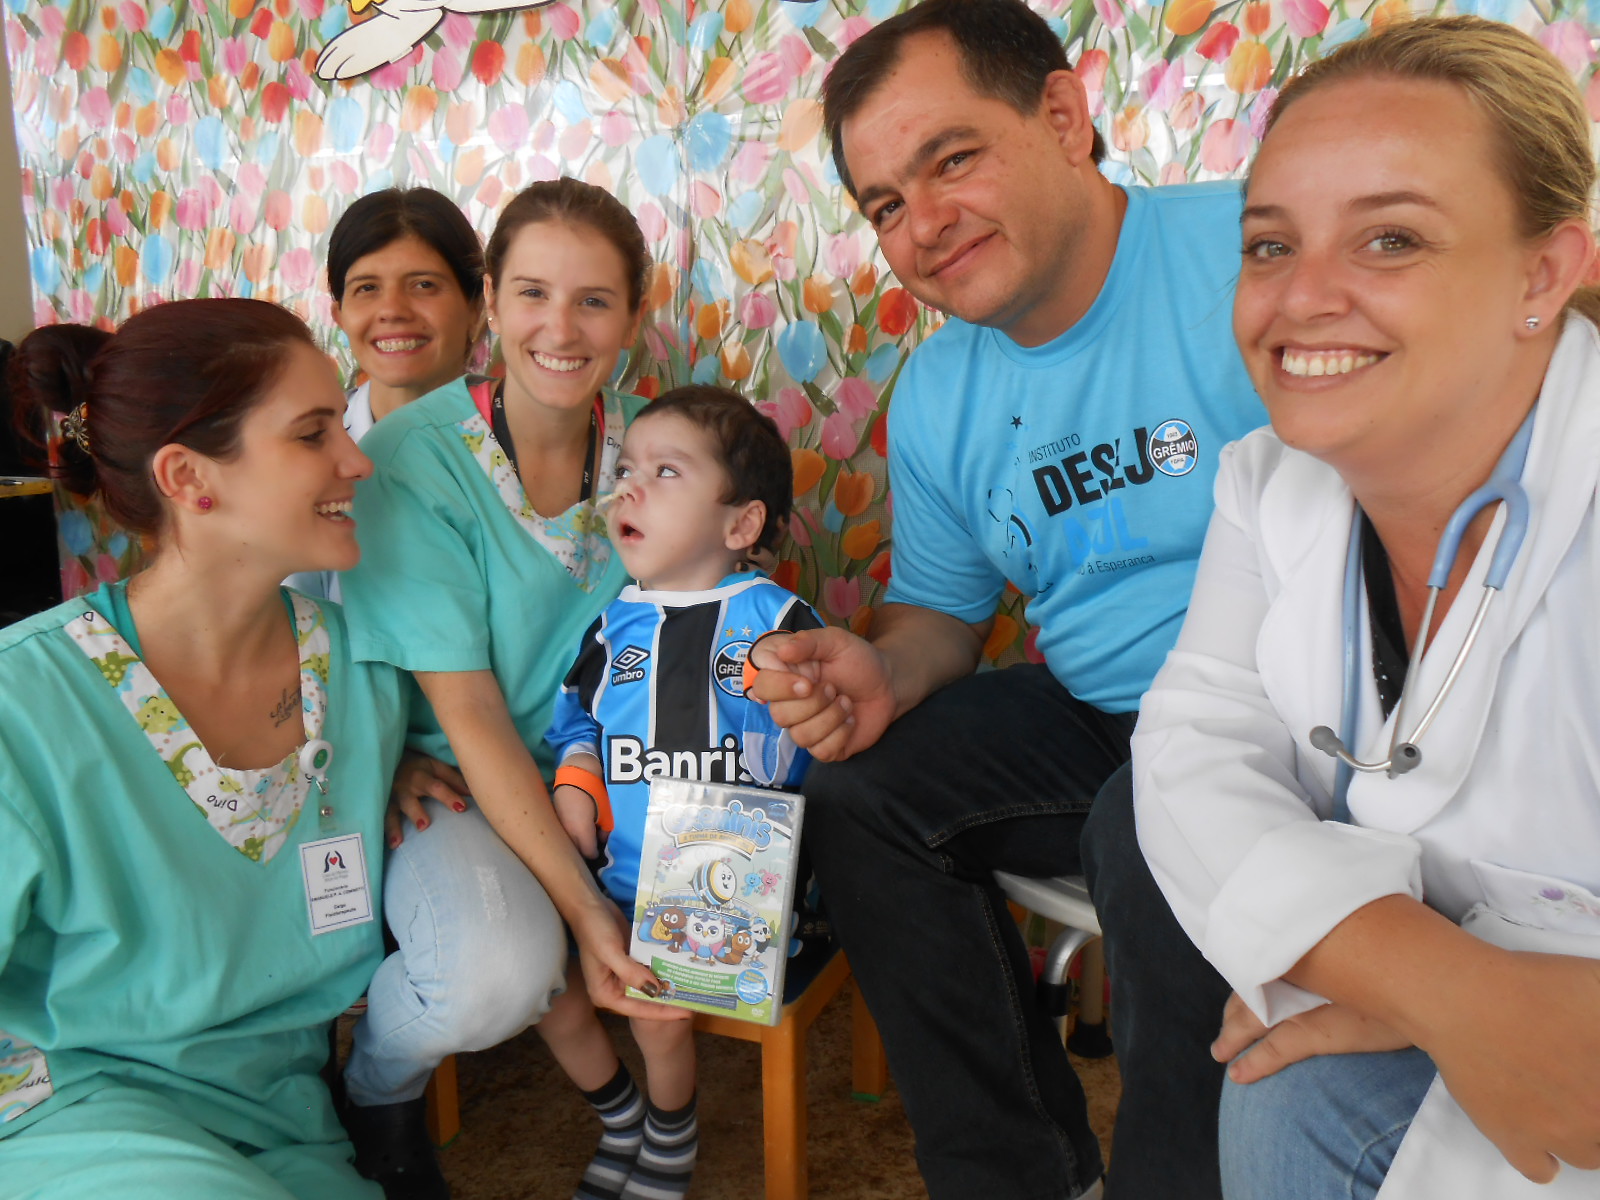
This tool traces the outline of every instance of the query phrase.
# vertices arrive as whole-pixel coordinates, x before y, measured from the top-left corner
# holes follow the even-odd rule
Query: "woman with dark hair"
[[[386,189],[363,196],[343,211],[329,241],[327,270],[335,321],[348,339],[353,355],[368,380],[351,396],[350,432],[359,440],[374,421],[461,375],[483,329],[482,252],[479,238],[455,203],[432,188]]]
[[[374,977],[345,1078],[353,1104],[346,1115],[362,1168],[394,1197],[448,1196],[423,1130],[423,1091],[429,1074],[446,1054],[492,1046],[544,1018],[566,986],[569,928],[594,1002],[637,1015],[661,1015],[662,1007],[625,999],[624,984],[655,986],[649,970],[628,958],[619,913],[601,894],[556,818],[547,792],[556,767],[546,738],[571,647],[626,581],[608,538],[599,505],[612,492],[622,431],[644,402],[609,388],[619,361],[637,337],[650,256],[633,216],[608,192],[570,178],[534,184],[506,205],[486,249],[485,296],[490,328],[501,336],[505,380],[455,381],[382,421],[365,442],[376,468],[358,503],[366,559],[342,580],[356,654],[410,670],[419,684],[411,713],[410,744],[442,762],[422,826],[390,851],[384,909],[399,947]],[[603,1114],[625,1113],[632,1132],[620,1139],[636,1156],[646,1110],[614,1056],[605,1077],[579,1080]]]
[[[365,380],[349,393],[344,425],[358,443],[377,420],[462,375],[483,331],[482,250],[478,236],[454,202],[431,188],[386,189],[367,194],[349,205],[335,225],[329,242],[327,269],[334,319],[345,335]],[[293,576],[290,585],[314,595],[340,599],[339,582],[333,573]]]
[[[340,424],[345,402],[334,370],[297,317],[259,300],[178,301],[144,310],[112,334],[71,325],[38,329],[19,346],[9,374],[20,429],[58,420],[62,436],[57,473],[74,493],[100,496],[113,517],[154,547],[143,571],[0,631],[0,938],[0,1156],[6,1194],[48,1197],[347,1197],[377,1193],[356,1174],[323,1079],[328,1023],[361,993],[382,955],[375,903],[385,795],[405,726],[400,678],[387,666],[352,661],[341,611],[279,587],[288,571],[350,568],[359,556],[350,511],[356,484],[371,468]]]

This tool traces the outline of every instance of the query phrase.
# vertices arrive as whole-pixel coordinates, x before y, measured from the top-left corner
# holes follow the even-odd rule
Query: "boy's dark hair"
[[[793,501],[793,465],[790,451],[773,420],[756,409],[750,401],[728,388],[695,384],[670,389],[642,410],[637,419],[674,413],[710,435],[718,458],[728,476],[729,486],[721,501],[726,504],[744,504],[758,499],[765,505],[767,517],[753,549],[774,550],[786,527]]]
[[[842,126],[877,89],[898,62],[906,39],[924,33],[945,32],[957,48],[965,81],[979,95],[1001,100],[1026,116],[1038,111],[1049,73],[1071,69],[1062,43],[1044,19],[1020,0],[926,0],[876,26],[851,44],[830,70],[823,84],[824,123],[837,173],[853,198],[858,193],[845,162]],[[1099,131],[1094,132],[1092,159],[1097,164],[1105,158],[1105,143]]]

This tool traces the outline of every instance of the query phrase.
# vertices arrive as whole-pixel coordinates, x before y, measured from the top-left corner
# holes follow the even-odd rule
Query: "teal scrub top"
[[[342,1138],[320,1070],[328,1054],[327,1025],[363,993],[383,954],[381,918],[312,936],[299,845],[331,836],[317,818],[318,793],[311,791],[275,856],[256,862],[228,844],[186,793],[102,671],[66,633],[67,624],[92,607],[137,646],[117,584],[0,630],[0,980],[0,1065],[42,1051],[53,1095],[25,1108],[17,1100],[19,1080],[0,1073],[0,1139],[103,1087],[119,1084],[158,1092],[199,1125],[225,1139],[264,1149]],[[323,738],[334,747],[327,778],[336,834],[361,833],[373,912],[379,912],[384,806],[404,737],[404,693],[397,673],[384,666],[353,663],[339,607],[320,606],[330,635]]]
[[[361,443],[374,465],[373,476],[358,486],[354,510],[363,557],[357,567],[342,574],[341,587],[355,658],[391,663],[412,672],[493,671],[515,724],[547,780],[554,775],[554,756],[545,738],[572,652],[585,630],[626,583],[626,573],[606,538],[597,502],[613,490],[622,431],[647,401],[640,397],[605,391],[602,462],[592,498],[547,521],[534,513],[463,378],[411,403],[379,422]],[[444,761],[459,765],[428,702],[413,684],[408,743]]]

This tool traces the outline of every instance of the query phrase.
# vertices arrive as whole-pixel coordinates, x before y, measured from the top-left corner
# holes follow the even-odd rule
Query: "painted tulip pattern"
[[[488,0],[4,0],[36,321],[116,322],[142,307],[175,297],[236,295],[278,300],[308,319],[348,370],[354,365],[332,319],[322,266],[330,224],[355,196],[393,184],[426,184],[454,197],[481,231],[520,186],[567,173],[611,189],[636,213],[655,257],[641,337],[618,382],[647,396],[690,379],[734,386],[773,417],[792,447],[797,507],[776,575],[834,621],[865,632],[893,569],[892,521],[883,453],[894,388],[907,355],[938,321],[886,272],[871,234],[840,187],[821,132],[820,81],[851,41],[909,0],[560,0],[537,7],[499,8]],[[1117,182],[1154,184],[1222,178],[1243,170],[1281,83],[1301,64],[1406,13],[1447,7],[1386,0],[1032,0],[1068,46],[1112,154],[1105,171]],[[1600,115],[1590,34],[1600,20],[1599,0],[1456,0],[1455,7],[1529,28],[1572,70]],[[141,548],[96,508],[59,497],[63,593],[73,595],[132,570]],[[984,653],[992,658],[1036,657],[1020,594],[1008,589]],[[404,15],[421,38],[408,52],[364,25]]]

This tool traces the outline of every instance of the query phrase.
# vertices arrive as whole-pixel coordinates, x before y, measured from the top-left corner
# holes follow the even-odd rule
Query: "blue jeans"
[[[448,1054],[490,1048],[537,1022],[564,988],[568,944],[560,916],[535,877],[503,842],[475,806],[460,815],[431,800],[426,802],[430,825],[419,833],[407,823],[405,841],[387,855],[384,880],[384,916],[400,948],[380,965],[368,990],[368,1011],[357,1024],[344,1082],[351,1100],[360,1106],[395,1103],[420,1097],[434,1068]]]
[[[992,878],[995,869],[1039,877],[1080,872],[1078,836],[1099,788],[1126,763],[1133,714],[1106,714],[1073,698],[1043,666],[1027,665],[970,676],[941,689],[892,725],[878,744],[840,764],[815,763],[805,780],[805,833],[825,907],[884,1040],[893,1074],[917,1139],[917,1159],[932,1200],[1019,1200],[1073,1197],[1102,1174],[1101,1153],[1087,1120],[1084,1095],[1053,1024],[1038,1004],[1024,943]]]
[[[1114,1133],[1114,1153],[1107,1184],[1107,1200],[1217,1200],[1222,1193],[1217,1160],[1217,1119],[1225,1068],[1211,1057],[1209,1046],[1219,1030],[1230,987],[1200,953],[1177,922],[1153,878],[1137,843],[1130,774],[1124,771],[1103,787],[1084,830],[1082,845],[1085,873],[1105,936],[1105,958],[1111,989],[1111,1030],[1123,1087]]]
[[[1321,1056],[1305,1060],[1250,1085],[1225,1084],[1221,1105],[1220,1150],[1224,1193],[1228,1200],[1371,1200],[1380,1188],[1402,1140],[1436,1075],[1433,1063],[1420,1049],[1402,1051]]]

